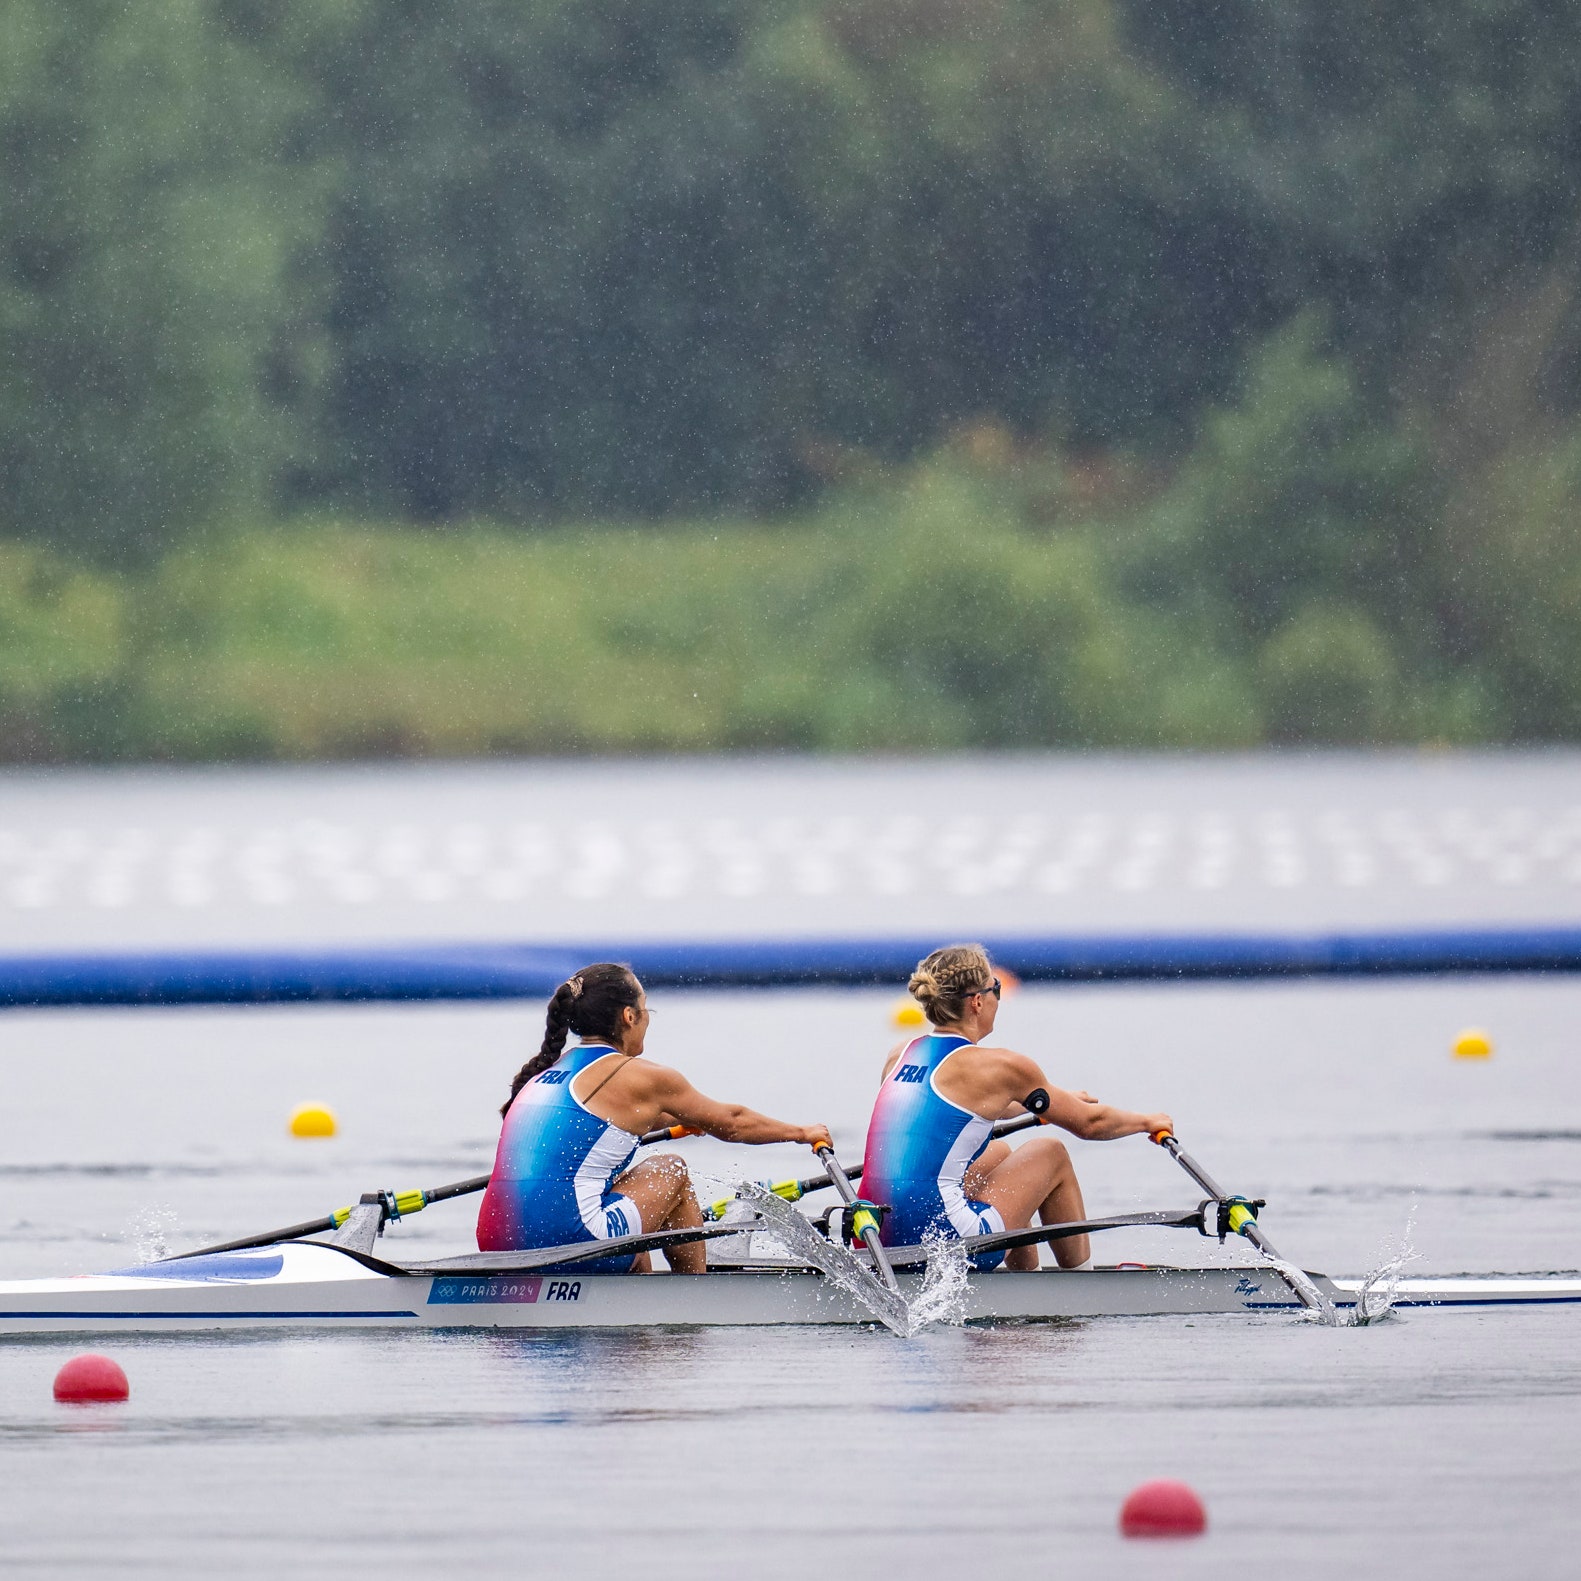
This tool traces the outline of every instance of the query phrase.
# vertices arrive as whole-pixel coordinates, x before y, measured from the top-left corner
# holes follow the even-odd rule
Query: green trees
[[[0,720],[68,715],[97,740],[160,739],[172,753],[281,750],[366,738],[452,751],[446,732],[385,702],[369,654],[398,648],[399,575],[357,584],[362,636],[331,643],[378,723],[287,724],[275,704],[205,715],[151,614],[274,655],[272,616],[237,586],[211,610],[192,566],[319,608],[312,578],[344,579],[292,523],[355,516],[539,536],[546,559],[489,550],[501,576],[539,576],[579,521],[661,533],[699,586],[754,587],[779,519],[818,522],[810,543],[862,592],[845,603],[775,563],[768,627],[730,640],[790,656],[815,641],[846,667],[758,671],[710,714],[678,649],[714,617],[666,577],[607,650],[588,634],[590,674],[640,651],[667,679],[647,705],[674,742],[1224,741],[1571,735],[1581,729],[1577,651],[1581,402],[1581,14],[1553,0],[1179,0],[155,0],[13,0],[0,15],[0,536],[37,546],[0,563]],[[503,589],[483,625],[434,616],[459,641],[550,664],[506,633],[540,605]],[[498,703],[468,740],[554,744],[569,726]],[[191,729],[159,732],[131,697],[191,700]],[[973,589],[974,616],[933,641],[942,587]],[[56,598],[70,642],[33,666]],[[72,579],[86,556],[135,580]],[[184,547],[211,527],[221,541],[212,564]],[[801,636],[787,610],[829,604]],[[388,564],[423,561],[404,537]]]
[[[1179,454],[1252,343],[1309,306],[1359,375],[1369,423],[1423,425],[1458,467],[1573,411],[1581,20],[1550,0],[1414,0],[1388,8],[1298,0],[992,0],[432,0],[153,0],[137,7],[16,0],[0,18],[0,184],[8,243],[0,274],[0,495],[9,529],[121,554],[205,520],[330,499],[430,518],[785,507],[823,485],[833,446],[903,457],[982,417],[1075,446]]]
[[[817,284],[764,265],[801,244],[808,220],[780,178],[773,117],[755,95],[748,37],[775,8],[736,0],[617,0],[595,9],[566,0],[440,0],[431,6],[373,0],[319,70],[320,91],[336,108],[334,144],[344,172],[328,246],[337,355],[330,412],[338,470],[330,481],[350,497],[432,518],[481,511],[517,516],[537,508],[666,511],[722,499],[774,505],[787,499],[787,430],[777,416],[792,398],[776,366],[775,343],[787,323],[816,315]]]
[[[335,280],[335,433],[349,495],[422,514],[784,506],[817,483],[819,449],[833,442],[901,456],[981,413],[1095,442],[1178,429],[1235,358],[1194,240],[1226,253],[1245,247],[1234,226],[1191,211],[1169,87],[1129,58],[1109,6],[1020,0],[992,7],[794,0],[617,0],[594,11],[572,0],[447,0],[429,7],[374,0],[319,74],[345,172],[329,256]]]
[[[1460,425],[1506,427],[1510,376],[1482,402],[1475,387],[1488,381],[1486,331],[1508,342],[1491,320],[1522,303],[1535,310],[1552,268],[1572,269],[1578,240],[1577,183],[1581,173],[1581,13],[1557,0],[1405,0],[1382,8],[1357,0],[1191,0],[1167,7],[1126,0],[1129,33],[1139,53],[1186,95],[1201,151],[1200,200],[1240,216],[1269,240],[1266,270],[1284,303],[1323,303],[1344,347],[1365,366],[1376,389],[1392,398],[1452,406],[1459,395],[1479,410],[1459,413]],[[1577,407],[1557,364],[1576,354],[1578,323],[1568,303],[1526,347],[1527,408],[1556,400],[1568,415]]]
[[[323,184],[296,151],[295,130],[307,97],[249,38],[249,6],[211,0],[156,0],[130,7],[107,0],[13,0],[0,13],[0,112],[5,240],[0,283],[0,530],[99,556],[136,558],[214,515],[266,510],[297,443],[288,408],[320,333],[296,272],[298,247],[312,235]]]

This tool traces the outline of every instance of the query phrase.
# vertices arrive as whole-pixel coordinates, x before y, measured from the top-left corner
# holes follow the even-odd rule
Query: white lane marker
[[[363,907],[379,899],[424,906],[473,899],[512,904],[536,894],[597,901],[629,881],[637,894],[659,903],[701,890],[738,901],[785,893],[821,898],[852,892],[895,900],[934,887],[959,896],[1069,893],[1096,881],[1131,894],[1170,888],[1195,892],[1223,889],[1240,875],[1274,888],[1293,889],[1318,877],[1354,889],[1390,881],[1439,890],[1457,881],[1505,886],[1581,881],[1581,804],[1534,813],[1532,808],[1331,810],[1298,816],[1276,806],[1247,814],[1226,812],[992,816],[958,811],[933,821],[913,813],[870,819],[855,817],[656,819],[627,825],[609,819],[553,828],[538,820],[398,822],[368,828],[321,817],[226,831],[209,825],[158,832],[139,825],[113,826],[96,835],[80,825],[38,829],[0,828],[0,904],[22,911],[72,904],[117,911],[151,901],[194,910],[231,896],[262,907],[325,902]]]
[[[47,908],[55,904],[57,897],[56,886],[51,876],[37,873],[28,873],[18,878],[8,886],[7,893],[12,905],[18,909],[26,910]]]
[[[331,897],[343,904],[357,906],[370,904],[379,898],[383,887],[376,879],[364,873],[352,871],[340,871],[327,876],[326,886]]]
[[[213,903],[216,888],[206,874],[177,870],[168,875],[166,893],[171,903],[180,908],[189,909],[200,908]]]

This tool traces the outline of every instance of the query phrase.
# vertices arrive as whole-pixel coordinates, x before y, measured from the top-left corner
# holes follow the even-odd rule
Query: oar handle
[[[1027,1129],[1050,1123],[1035,1113],[1030,1113],[997,1122],[992,1126],[991,1135],[995,1139]]]
[[[850,1176],[841,1166],[830,1148],[815,1148],[815,1154],[824,1166],[826,1173],[826,1183],[832,1185],[845,1203],[849,1205],[858,1199]],[[853,1173],[859,1177],[860,1170]]]
[[[486,1188],[492,1176],[486,1174],[447,1185],[426,1190],[423,1194],[428,1204],[439,1202],[474,1193]]]
[[[686,1137],[704,1134],[700,1128],[678,1124],[673,1126],[655,1129],[645,1133],[640,1137],[638,1145],[645,1146],[669,1140],[676,1140]]]
[[[1188,1175],[1209,1195],[1217,1199],[1223,1199],[1226,1195],[1222,1189],[1180,1145],[1176,1137],[1169,1131],[1151,1132],[1150,1139],[1170,1153]]]

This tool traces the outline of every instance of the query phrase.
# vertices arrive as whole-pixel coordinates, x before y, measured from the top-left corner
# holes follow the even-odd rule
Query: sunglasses
[[[998,1001],[1002,996],[1002,986],[1000,981],[996,976],[992,981],[991,986],[985,989],[971,991],[966,997],[990,994]]]

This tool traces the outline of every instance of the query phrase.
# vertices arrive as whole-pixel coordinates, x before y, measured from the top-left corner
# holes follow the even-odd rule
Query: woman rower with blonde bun
[[[827,1127],[791,1125],[702,1095],[680,1073],[642,1058],[650,1017],[642,986],[628,967],[600,962],[584,968],[559,987],[550,1001],[542,1047],[514,1078],[492,1173],[479,1214],[477,1237],[480,1250],[523,1250],[703,1224],[684,1161],[676,1154],[660,1154],[631,1165],[640,1136],[651,1129],[679,1125],[732,1142],[758,1144],[791,1141],[817,1148],[831,1145]],[[703,1243],[667,1248],[665,1256],[675,1272],[702,1273],[706,1267]],[[647,1253],[584,1264],[588,1271],[649,1271]],[[577,1034],[581,1042],[566,1050],[567,1033]]]
[[[1044,1224],[1084,1219],[1083,1198],[1065,1145],[1040,1131],[1015,1149],[991,1136],[992,1123],[1024,1111],[1022,1100],[1041,1087],[1049,1095],[1044,1120],[1091,1141],[1174,1129],[1167,1113],[1143,1114],[1109,1107],[1084,1092],[1058,1090],[1028,1056],[981,1043],[994,1027],[1002,989],[983,946],[964,943],[935,951],[918,965],[908,986],[933,1028],[890,1052],[868,1133],[862,1184],[863,1196],[892,1208],[883,1220],[882,1239],[887,1246],[917,1245],[928,1232],[961,1237],[1029,1227],[1035,1213]],[[978,1266],[1032,1269],[1039,1263],[1037,1246],[982,1256]],[[1054,1253],[1061,1267],[1078,1267],[1090,1258],[1088,1236],[1055,1241]]]

